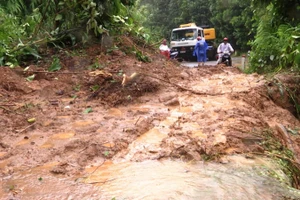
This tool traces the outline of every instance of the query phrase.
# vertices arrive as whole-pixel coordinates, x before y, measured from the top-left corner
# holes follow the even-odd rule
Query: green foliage
[[[300,108],[298,96],[297,94],[300,92],[296,91],[299,89],[297,88],[291,89],[288,85],[282,82],[278,79],[274,77],[272,80],[272,84],[276,85],[278,88],[280,94],[283,99],[284,95],[284,94],[286,91],[289,97],[290,102],[292,103],[295,108],[296,113],[295,114],[298,119],[300,119]]]
[[[38,52],[38,48],[40,44],[51,43],[58,47],[64,44],[67,37],[69,42],[73,46],[76,42],[80,42],[80,36],[84,41],[86,38],[86,34],[92,34],[96,36],[103,34],[122,34],[130,32],[139,25],[133,23],[132,13],[129,8],[132,8],[136,0],[76,0],[72,1],[58,0],[53,1],[35,0],[30,1],[26,0],[8,0],[0,2],[0,65],[18,65],[21,60],[30,56],[33,58],[40,58]]]
[[[29,76],[25,79],[28,81],[29,81],[29,82],[34,80],[35,76],[35,74]]]
[[[90,107],[88,108],[87,108],[82,112],[85,114],[87,114],[93,112],[92,108]]]
[[[299,70],[300,58],[299,54],[300,50],[299,40],[300,36],[300,28],[299,24],[300,20],[300,2],[296,0],[291,0],[287,1],[281,0],[277,0],[273,1],[269,0],[260,1],[256,0],[252,0],[252,4],[254,8],[256,20],[259,24],[256,37],[252,43],[252,49],[249,72],[253,72],[256,71],[260,73],[269,72],[273,71],[277,72],[283,69]]]
[[[124,73],[122,69],[118,71],[117,75],[119,76],[123,76]]]
[[[291,25],[284,24],[279,26],[277,29],[272,27],[268,22],[268,17],[266,16],[265,20],[262,20],[260,24],[258,29],[258,33],[256,38],[252,44],[253,46],[253,51],[251,54],[250,66],[250,71],[264,72],[277,71],[284,69],[294,68],[296,70],[300,70],[300,26],[296,27],[292,27]]]
[[[138,50],[137,49],[136,54],[137,59],[143,62],[151,62],[150,58],[142,53],[142,52]]]
[[[260,144],[265,150],[264,154],[268,156],[273,158],[281,167],[284,172],[290,179],[292,183],[298,185],[299,177],[300,170],[296,163],[292,160],[294,160],[294,153],[290,150],[286,148],[274,134],[271,130],[265,130],[261,133],[258,134],[264,138],[264,139]],[[281,176],[274,176],[275,178],[279,178],[279,181],[284,181],[279,177]],[[277,174],[272,174],[275,175]]]
[[[49,68],[48,69],[49,72],[58,71],[62,68],[61,64],[60,63],[60,59],[58,57],[54,57],[52,62]]]
[[[18,59],[27,56],[32,56],[36,58],[39,58],[38,52],[37,52],[35,44],[31,43],[24,44],[25,39],[26,41],[28,31],[30,26],[29,22],[19,23],[19,18],[11,14],[8,14],[5,10],[0,7],[0,65],[4,65],[13,66],[18,65]]]
[[[96,91],[101,87],[99,85],[94,85],[89,88],[94,92]]]
[[[108,151],[104,151],[103,154],[106,158],[107,157],[110,155],[110,152]]]
[[[255,25],[252,20],[253,12],[250,6],[251,4],[251,0],[242,1],[234,0],[230,1],[214,0],[181,1],[177,0],[155,0],[151,1],[147,0],[141,0],[138,2],[139,10],[146,18],[140,22],[148,29],[151,30],[153,35],[157,36],[157,40],[161,40],[161,38],[169,38],[171,30],[174,28],[179,27],[179,25],[191,22],[195,22],[199,26],[208,26],[216,28],[217,37],[221,42],[221,38],[226,37],[230,38],[231,43],[235,49],[240,49],[244,51],[249,49],[248,41],[253,39],[255,31]]]
[[[176,0],[155,0],[151,1],[143,0],[138,1],[139,12],[145,17],[141,22],[146,29],[150,31],[157,40],[161,40],[161,38],[169,38],[170,32],[173,28],[178,27],[181,22],[184,21],[179,15],[183,13],[181,9],[181,5],[180,1]],[[185,1],[181,3],[184,4]]]
[[[78,85],[78,84],[74,86],[73,89],[73,90],[78,92],[79,90],[80,92],[81,86],[82,85]]]
[[[282,24],[286,24],[288,23],[292,25],[292,26],[296,26],[299,22],[300,16],[300,11],[299,13],[300,8],[300,4],[299,0],[252,0],[252,5],[254,6],[254,10],[258,15],[259,18],[262,15],[269,14],[265,12],[267,7],[268,9],[272,15],[271,16],[270,22],[272,26],[277,27]]]
[[[229,38],[230,42],[234,48],[234,49],[238,49],[242,51],[246,51],[250,49],[250,46],[248,45],[248,41],[253,40],[256,29],[256,24],[253,20],[253,11],[251,7],[251,1],[247,0],[248,1],[239,1],[235,0],[231,1],[211,0],[213,5],[210,10],[212,14],[211,20],[213,25],[216,29],[216,33],[220,43],[223,37]]]
[[[100,64],[98,60],[97,61],[88,67],[88,69],[93,70],[99,69],[103,69],[104,67],[104,66]]]

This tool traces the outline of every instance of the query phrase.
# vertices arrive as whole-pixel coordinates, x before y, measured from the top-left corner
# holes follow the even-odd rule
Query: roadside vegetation
[[[61,0],[46,0],[48,1],[36,0],[31,1],[23,0],[9,0],[0,2],[0,65],[13,67],[18,65],[22,65],[22,61],[38,59],[42,58],[41,49],[45,49],[45,47],[53,47],[57,49],[61,49],[72,46],[83,45],[96,41],[100,41],[103,36],[131,35],[146,43],[149,37],[138,24],[138,16],[135,16],[135,0],[108,0],[104,1],[84,0],[67,1]]]
[[[20,65],[25,59],[42,59],[40,48],[51,45],[57,48],[63,48],[67,45],[86,44],[93,38],[100,40],[103,35],[117,36],[122,35],[132,36],[144,43],[155,44],[163,38],[169,38],[170,30],[184,23],[194,22],[200,26],[216,27],[217,37],[216,44],[220,43],[223,37],[228,37],[238,53],[251,51],[249,72],[265,73],[286,70],[298,71],[300,62],[300,29],[299,25],[300,19],[300,3],[296,0],[286,1],[282,0],[270,1],[247,0],[242,2],[237,0],[199,0],[195,1],[161,0],[107,0],[103,1],[95,0],[77,0],[73,1],[53,0],[44,1],[38,0],[8,0],[0,3],[0,14],[1,18],[0,29],[0,65],[13,66]],[[141,57],[141,52],[135,52]]]

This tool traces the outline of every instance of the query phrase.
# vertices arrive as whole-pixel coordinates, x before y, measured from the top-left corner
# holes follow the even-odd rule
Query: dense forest
[[[184,23],[195,22],[197,25],[215,27],[217,35],[217,44],[224,37],[228,37],[232,45],[239,51],[244,52],[251,50],[250,72],[261,72],[279,71],[283,69],[298,70],[300,66],[300,2],[296,0],[247,0],[243,1],[235,0],[198,0],[194,1],[188,0],[75,0],[71,1],[63,0],[8,0],[0,2],[0,65],[13,66],[20,64],[21,60],[30,57],[40,59],[39,49],[42,45],[51,44],[58,48],[62,48],[66,45],[73,45],[80,42],[85,44],[92,35],[100,38],[103,34],[112,36],[125,35],[138,38],[146,43],[155,43],[164,38],[168,38],[172,29]]]

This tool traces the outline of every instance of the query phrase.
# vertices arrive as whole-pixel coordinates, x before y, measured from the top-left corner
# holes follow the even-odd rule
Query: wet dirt
[[[75,50],[59,53],[62,70],[51,73],[45,73],[51,62],[32,63],[26,72],[21,68],[0,67],[0,162],[1,184],[0,199],[197,199],[201,198],[212,199],[300,199],[299,191],[292,188],[291,180],[282,171],[279,164],[265,155],[268,150],[264,144],[266,131],[272,132],[274,137],[282,143],[282,147],[292,147],[296,160],[300,157],[298,128],[300,125],[299,121],[288,108],[277,104],[268,93],[268,82],[263,76],[255,74],[247,75],[234,67],[216,66],[204,66],[200,68],[184,68],[174,61],[168,61],[156,54],[144,52],[153,61],[149,63],[138,61],[135,56],[119,51],[104,54],[100,46],[96,45],[80,51],[81,55],[74,55]],[[25,79],[32,74],[36,75],[32,82]],[[126,38],[127,46],[133,42]],[[128,78],[123,86],[124,74]],[[139,75],[130,77],[135,71]],[[33,122],[27,121],[34,118]]]

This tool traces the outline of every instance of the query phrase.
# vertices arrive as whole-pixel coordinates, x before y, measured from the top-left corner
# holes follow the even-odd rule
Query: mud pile
[[[84,177],[88,168],[96,170],[95,166],[100,166],[108,161],[119,162],[140,162],[151,160],[179,159],[185,161],[211,161],[223,163],[230,162],[227,156],[240,154],[252,159],[257,156],[268,156],[274,151],[284,151],[288,148],[292,150],[295,156],[288,159],[296,162],[299,158],[299,120],[287,109],[274,103],[268,92],[268,81],[262,76],[256,74],[248,75],[241,73],[238,69],[221,66],[206,66],[199,68],[185,68],[175,61],[166,61],[163,57],[144,52],[153,61],[148,63],[138,61],[135,56],[127,55],[120,51],[114,51],[109,54],[104,54],[97,45],[86,50],[87,54],[80,56],[60,55],[61,70],[50,73],[46,71],[50,64],[45,62],[42,66],[32,64],[26,72],[21,68],[12,69],[5,67],[0,67],[0,122],[1,128],[0,139],[0,171],[5,188],[0,193],[6,196],[25,197],[27,196],[8,180],[18,180],[13,176],[23,171],[30,173],[31,169],[42,167],[52,176],[73,177]],[[125,77],[130,77],[134,72],[138,75],[122,85]],[[280,143],[270,142],[269,137],[275,138]],[[34,80],[27,79],[34,74]]]

